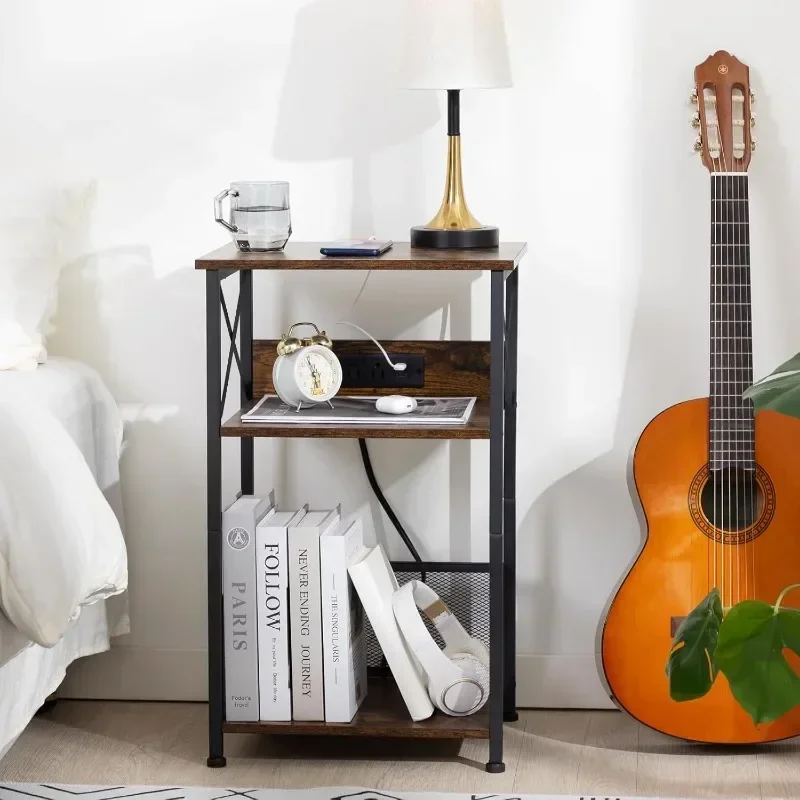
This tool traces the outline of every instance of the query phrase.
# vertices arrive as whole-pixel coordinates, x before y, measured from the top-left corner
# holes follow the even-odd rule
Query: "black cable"
[[[365,439],[359,439],[359,447],[361,452],[364,468],[370,485],[376,497],[412,556],[418,564],[422,564],[422,560],[417,550],[382,491],[377,481],[367,447]],[[421,570],[421,578],[424,583],[426,579],[426,573]]]

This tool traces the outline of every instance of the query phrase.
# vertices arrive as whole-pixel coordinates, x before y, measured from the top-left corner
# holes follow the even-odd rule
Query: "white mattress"
[[[0,758],[48,695],[54,691],[64,678],[66,667],[76,658],[108,650],[110,636],[127,632],[128,626],[125,598],[116,597],[84,608],[70,630],[55,647],[47,649],[31,643],[16,631],[0,612]],[[122,421],[118,407],[99,375],[87,365],[66,359],[52,358],[32,372],[0,371],[0,393],[16,393],[24,401],[27,396],[44,402],[61,422],[77,444],[104,494],[122,522],[119,486],[119,458],[122,441]]]

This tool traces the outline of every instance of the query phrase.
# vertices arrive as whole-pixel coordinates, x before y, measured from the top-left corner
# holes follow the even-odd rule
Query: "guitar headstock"
[[[746,172],[756,143],[751,131],[756,119],[750,108],[755,98],[750,89],[749,67],[725,51],[718,51],[695,68],[695,88],[692,94],[692,101],[699,107],[692,124],[701,130],[694,148],[701,153],[702,161],[710,172]]]

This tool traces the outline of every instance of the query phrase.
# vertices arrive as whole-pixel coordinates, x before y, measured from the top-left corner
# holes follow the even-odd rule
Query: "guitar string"
[[[737,525],[737,569],[739,588],[738,602],[742,600],[741,593],[742,577],[744,585],[744,599],[750,599],[754,588],[750,583],[750,565],[754,550],[751,533],[756,511],[754,488],[755,452],[755,433],[750,403],[741,396],[750,382],[750,362],[752,351],[752,338],[748,338],[751,313],[747,291],[749,284],[748,254],[749,238],[745,210],[748,204],[747,174],[741,171],[736,176],[737,188],[734,209],[736,244],[734,249],[736,297],[737,303],[736,308],[742,309],[737,331],[739,360],[737,371],[739,378],[737,392],[740,420],[737,432],[737,445],[741,444],[739,455],[743,472],[741,509],[744,516],[744,526]],[[744,564],[743,576],[739,559],[740,553]],[[744,542],[739,542],[739,533],[744,536]]]
[[[746,317],[742,324],[742,335],[745,355],[743,359],[743,382],[745,389],[752,381],[752,332],[751,328],[752,310],[750,303],[749,234],[749,188],[747,174],[743,173],[741,178],[742,188],[742,201],[739,205],[741,239],[740,252],[742,279],[742,306]],[[756,463],[755,456],[755,425],[751,401],[743,399],[744,416],[747,421],[747,474],[748,530],[745,536],[745,576],[746,586],[745,599],[752,599],[755,595],[755,577],[754,570],[755,546],[752,529],[755,524],[758,511],[755,478]]]
[[[711,208],[710,256],[711,272],[711,311],[710,316],[711,337],[710,360],[711,365],[710,380],[710,398],[709,402],[710,410],[710,448],[709,479],[712,483],[712,510],[711,514],[712,534],[710,541],[712,553],[713,571],[712,587],[718,589],[716,529],[717,487],[716,472],[714,468],[716,444],[716,420],[717,412],[716,407],[718,400],[716,389],[716,382],[718,373],[716,369],[716,358],[717,340],[715,336],[716,318],[716,249],[714,245],[714,234],[716,227],[716,164],[709,147],[712,165],[710,188]],[[705,89],[702,96],[705,108]]]
[[[726,233],[726,261],[730,262],[726,270],[726,298],[729,305],[729,314],[732,319],[733,335],[730,339],[728,363],[731,369],[731,385],[729,390],[730,416],[729,428],[733,431],[727,435],[732,446],[730,454],[731,460],[730,468],[732,515],[730,522],[731,534],[731,542],[729,546],[729,556],[731,564],[731,604],[738,602],[739,584],[738,561],[739,549],[736,545],[739,527],[738,471],[739,463],[738,430],[739,426],[738,411],[738,376],[737,363],[738,343],[736,294],[735,281],[731,282],[731,273],[735,270],[736,254],[736,225],[725,225]],[[737,193],[738,179],[736,173],[735,152],[731,151],[731,169],[735,174],[725,179],[728,184],[726,195],[735,202]],[[733,218],[734,215],[726,213],[726,218]],[[734,560],[737,567],[734,571]]]
[[[717,158],[712,155],[711,195],[712,199],[711,255],[712,273],[712,330],[711,363],[712,367],[711,378],[711,461],[710,478],[712,482],[712,541],[714,585],[724,596],[724,579],[718,580],[717,548],[717,526],[718,518],[717,491],[719,482],[717,477],[718,469],[717,461],[719,448],[718,423],[721,418],[720,397],[718,386],[720,380],[719,345],[722,337],[716,338],[714,329],[720,316],[719,308],[719,287],[717,263],[717,249],[715,245],[718,211],[717,193],[718,181],[717,173],[722,170]],[[716,98],[714,98],[714,111],[716,115]],[[720,495],[723,490],[720,485]]]
[[[724,454],[723,461],[727,466],[723,473],[723,481],[727,480],[727,521],[723,513],[723,529],[721,535],[722,542],[723,574],[727,573],[728,593],[728,607],[733,606],[733,564],[731,547],[726,542],[726,528],[730,530],[734,518],[732,505],[733,495],[732,478],[733,468],[730,454],[724,447],[720,450]],[[719,291],[725,298],[725,315],[728,331],[725,341],[725,368],[724,403],[725,407],[724,438],[729,438],[733,413],[733,385],[731,365],[732,361],[731,346],[735,340],[731,335],[732,312],[727,281],[723,281]],[[717,127],[723,163],[723,170],[726,174],[733,166],[728,164],[724,140],[721,133],[718,113],[717,118]],[[720,278],[726,274],[727,269],[724,263],[728,260],[728,245],[727,240],[721,249],[723,263]],[[720,176],[720,186],[723,196],[727,195],[727,176]],[[726,556],[729,563],[726,566]],[[725,493],[723,489],[723,503]]]
[[[732,597],[732,570],[727,570],[725,538],[726,520],[729,526],[732,518],[731,505],[730,464],[726,470],[724,442],[726,429],[730,428],[732,390],[730,368],[731,321],[730,316],[731,306],[726,295],[726,302],[722,304],[723,294],[722,281],[726,251],[726,246],[714,247],[714,259],[717,265],[715,294],[717,298],[715,317],[722,318],[721,308],[725,307],[724,318],[727,332],[725,337],[720,336],[717,340],[717,354],[725,360],[725,370],[718,368],[716,372],[725,376],[716,380],[718,408],[719,415],[717,422],[722,421],[722,425],[717,424],[716,453],[717,472],[720,478],[720,505],[719,520],[715,519],[715,527],[719,521],[721,587],[722,603],[730,608]],[[716,176],[716,215],[717,224],[714,237],[718,245],[723,243],[719,223],[724,221],[723,207],[725,191],[725,174]],[[715,99],[715,123],[720,151],[721,173],[728,173],[727,157],[719,119],[719,110]],[[727,498],[727,521],[725,516]],[[724,340],[725,347],[720,346]]]
[[[743,244],[741,251],[741,260],[746,266],[741,270],[746,277],[744,284],[744,300],[746,304],[742,307],[747,312],[747,320],[743,324],[743,330],[746,337],[748,346],[745,369],[745,383],[749,385],[753,379],[752,360],[752,320],[750,252],[749,217],[749,183],[746,173],[742,178],[744,201],[741,208]],[[752,401],[746,399],[744,403],[749,426],[749,490],[750,512],[749,520],[754,526],[758,513],[758,488],[756,470],[756,454],[755,421]],[[752,534],[747,537],[745,553],[747,557],[745,567],[747,574],[753,576],[746,599],[755,599],[757,595],[755,561],[757,552],[755,538]]]
[[[737,575],[737,602],[741,602],[742,575],[741,558],[744,562],[744,595],[746,600],[750,595],[748,562],[750,554],[748,530],[752,521],[753,502],[749,476],[751,435],[749,422],[748,403],[741,396],[747,382],[747,363],[745,329],[748,312],[745,302],[745,254],[744,250],[745,234],[743,215],[743,202],[746,195],[746,176],[738,171],[734,179],[736,183],[733,208],[734,236],[733,258],[734,298],[736,309],[741,309],[740,319],[736,321],[737,385],[737,426],[736,430],[737,460],[741,461],[737,476],[743,470],[741,505],[739,501],[739,479],[736,483],[737,501],[736,549]],[[738,517],[741,509],[744,516],[744,526],[740,525]],[[744,542],[739,541],[739,533],[744,535]]]
[[[722,416],[720,384],[722,379],[720,353],[722,337],[714,337],[712,365],[714,369],[712,373],[712,402],[713,406],[712,417],[713,432],[712,437],[712,464],[715,470],[712,474],[713,486],[713,540],[715,585],[724,595],[724,577],[717,574],[718,564],[717,552],[719,548],[717,537],[719,517],[722,505],[722,486],[718,478],[719,474],[718,456],[719,452],[719,427]],[[712,310],[712,317],[721,334],[721,315],[719,289],[718,248],[712,245],[712,252],[714,296]],[[714,243],[716,238],[719,204],[717,199],[719,178],[716,174],[712,177],[713,207],[712,243]],[[718,505],[717,493],[719,489],[720,496]]]
[[[741,398],[741,372],[740,368],[741,358],[738,354],[743,352],[743,341],[740,335],[739,322],[735,322],[734,331],[736,337],[734,350],[737,354],[734,358],[735,367],[734,372],[736,384],[736,408],[735,441],[736,445],[735,502],[736,515],[735,536],[736,580],[737,604],[741,599],[741,550],[738,539],[741,528],[740,519],[739,475],[743,465],[739,463],[742,459],[743,447],[740,447],[742,409],[743,405]],[[734,316],[740,315],[743,310],[738,303],[739,291],[738,269],[736,265],[738,260],[740,234],[738,224],[734,224],[733,229],[733,239],[734,243],[732,253],[734,266],[729,272],[733,277]],[[740,177],[737,173],[733,179],[735,183],[734,193],[733,213],[732,217],[736,220],[738,212]],[[732,153],[735,168],[735,153]]]

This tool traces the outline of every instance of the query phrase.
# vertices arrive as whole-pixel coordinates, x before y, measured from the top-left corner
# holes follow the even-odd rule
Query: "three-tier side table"
[[[209,716],[209,767],[224,767],[224,733],[298,734],[441,739],[489,739],[488,772],[503,772],[503,722],[517,719],[515,688],[516,568],[516,432],[518,267],[526,251],[525,244],[503,244],[492,250],[419,250],[401,242],[378,258],[328,258],[319,254],[320,244],[290,242],[282,253],[240,253],[232,243],[196,260],[196,268],[206,272],[207,400],[207,489]],[[222,531],[222,437],[238,438],[241,452],[241,493],[254,492],[254,440],[282,437],[389,438],[489,440],[489,563],[459,564],[392,562],[397,573],[466,573],[484,577],[488,598],[486,631],[491,654],[489,703],[477,715],[451,718],[437,711],[429,720],[413,723],[389,675],[374,673],[365,702],[351,723],[299,722],[230,722],[225,720]],[[490,341],[382,341],[389,353],[416,353],[425,357],[424,386],[399,393],[426,396],[476,396],[478,400],[468,424],[456,427],[425,427],[408,424],[363,427],[326,424],[278,425],[241,423],[242,414],[265,394],[273,392],[271,375],[277,341],[253,339],[253,275],[263,270],[399,270],[488,271],[491,276],[490,303]],[[222,418],[234,363],[239,374],[240,410],[228,420]],[[371,353],[375,345],[365,340],[338,341],[333,345],[336,354]],[[231,314],[222,291],[224,281],[237,274],[240,281],[235,313]],[[399,390],[344,388],[342,394],[393,394]],[[230,343],[224,360],[222,344],[224,331]]]

